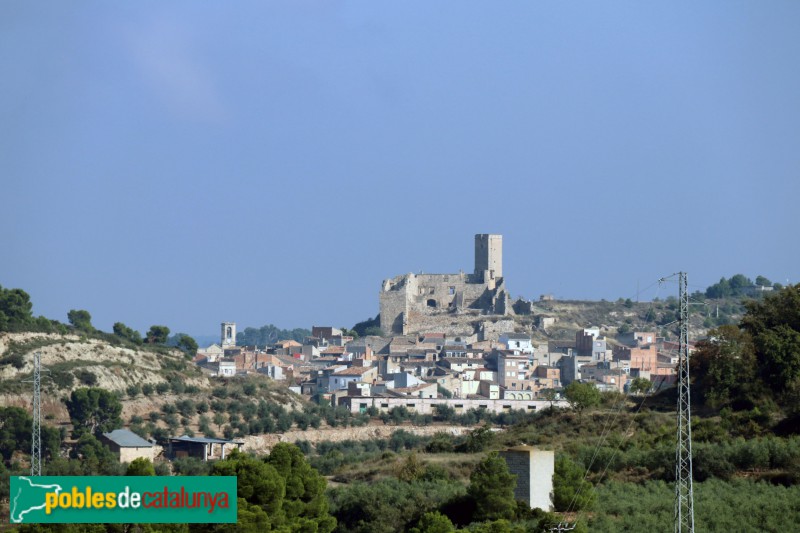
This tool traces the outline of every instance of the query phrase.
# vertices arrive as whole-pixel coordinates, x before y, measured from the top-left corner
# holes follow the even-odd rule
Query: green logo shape
[[[237,519],[237,485],[235,476],[177,476],[171,477],[129,476],[11,476],[10,481],[10,523],[235,523]]]

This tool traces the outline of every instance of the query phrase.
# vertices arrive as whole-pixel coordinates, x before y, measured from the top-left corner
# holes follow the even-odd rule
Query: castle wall
[[[404,334],[404,329],[403,324],[406,319],[407,307],[406,289],[381,292],[379,296],[380,310],[380,327],[386,335],[397,334]]]
[[[453,324],[465,333],[469,326],[465,328],[454,316],[473,309],[486,313],[506,315],[512,313],[511,303],[502,278],[502,235],[478,234],[475,238],[475,274],[408,274],[385,280],[379,297],[381,329],[388,335],[414,333],[425,329],[429,318],[446,314]]]

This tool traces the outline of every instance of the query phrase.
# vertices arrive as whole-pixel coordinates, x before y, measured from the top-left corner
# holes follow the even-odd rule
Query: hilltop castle
[[[384,280],[380,296],[380,326],[386,335],[418,333],[429,322],[428,318],[464,314],[481,314],[504,315],[512,313],[510,297],[506,290],[502,269],[502,235],[492,234],[476,234],[475,239],[475,266],[473,274],[407,274]]]

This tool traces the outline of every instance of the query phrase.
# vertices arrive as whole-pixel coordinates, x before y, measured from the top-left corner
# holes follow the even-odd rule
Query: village
[[[523,300],[511,301],[502,273],[502,235],[479,234],[475,236],[475,268],[473,274],[408,274],[384,281],[380,295],[380,334],[357,338],[332,326],[313,326],[309,337],[302,341],[282,340],[268,346],[238,346],[236,322],[221,322],[220,342],[199,350],[194,361],[209,374],[229,378],[256,372],[285,383],[296,393],[348,409],[351,413],[380,412],[402,407],[421,414],[432,413],[434,405],[447,405],[459,413],[481,408],[496,413],[511,410],[535,411],[553,405],[567,405],[561,393],[573,381],[592,383],[600,390],[628,393],[635,379],[655,390],[675,384],[678,344],[663,339],[654,331],[617,332],[612,339],[600,327],[588,325],[574,333],[574,338],[547,340],[521,330],[513,316],[530,312],[530,303]],[[539,320],[547,325],[547,316]]]

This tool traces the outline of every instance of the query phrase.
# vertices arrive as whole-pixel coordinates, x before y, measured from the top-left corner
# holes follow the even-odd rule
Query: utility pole
[[[680,329],[678,374],[677,422],[676,473],[674,520],[674,532],[679,533],[694,533],[694,527],[692,454],[691,439],[691,420],[689,366],[688,326],[689,302],[687,276],[686,272],[679,272],[679,298],[680,306],[679,325]]]
[[[34,352],[34,359],[33,384],[33,415],[31,445],[31,476],[42,476],[41,446],[41,394],[40,390],[41,378],[41,356],[40,352]]]

